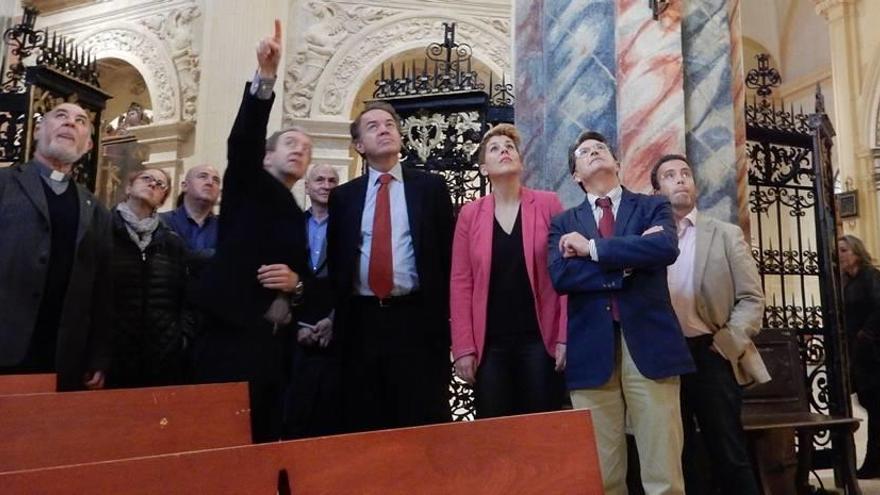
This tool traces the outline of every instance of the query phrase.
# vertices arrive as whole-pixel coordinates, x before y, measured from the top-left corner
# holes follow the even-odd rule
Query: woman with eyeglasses
[[[184,241],[159,220],[157,210],[165,201],[169,193],[170,178],[162,169],[148,169],[129,174],[126,190],[126,198],[113,209],[114,248],[111,263],[114,298],[113,331],[114,336],[113,361],[107,377],[110,386],[119,387],[157,386],[183,383],[186,376],[186,356],[194,325],[185,308],[185,290],[187,275],[187,253]]]
[[[555,410],[562,406],[562,377],[558,372],[564,368],[566,318],[564,297],[560,297],[553,288],[548,269],[548,231],[552,216],[563,210],[555,193],[531,190],[522,186],[523,164],[519,153],[520,137],[514,125],[502,124],[489,130],[483,138],[477,151],[480,171],[492,183],[492,193],[464,206],[459,213],[454,236],[451,274],[450,303],[453,359],[456,375],[467,383],[474,384],[476,416],[481,418]]]

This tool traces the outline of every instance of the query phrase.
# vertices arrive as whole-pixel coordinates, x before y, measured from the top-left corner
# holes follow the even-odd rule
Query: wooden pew
[[[0,395],[26,394],[37,393],[50,393],[56,391],[56,374],[19,374],[17,375],[0,375]]]
[[[246,383],[219,384],[77,392],[0,396],[0,472],[107,460],[249,444],[251,440],[248,390]]]
[[[549,413],[319,438],[185,453],[0,474],[0,484],[7,494],[32,493],[74,494],[86,493],[165,494],[235,494],[244,493],[263,494],[292,493],[297,495],[354,493],[361,494],[521,494],[549,493],[597,495],[603,493],[592,426],[588,410]]]

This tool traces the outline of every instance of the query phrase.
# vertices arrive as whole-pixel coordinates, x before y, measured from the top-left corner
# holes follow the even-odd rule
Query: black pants
[[[449,391],[451,372],[449,348],[440,332],[444,322],[432,321],[420,300],[415,297],[391,302],[390,306],[382,307],[372,298],[354,298],[351,310],[346,319],[344,350],[344,397],[347,431],[361,431],[422,425],[451,421]]]
[[[295,345],[292,353],[290,382],[285,397],[285,418],[284,422],[285,438],[301,438],[336,434],[342,432],[341,361],[334,344],[329,348]]]
[[[548,354],[540,337],[536,337],[515,344],[503,345],[494,345],[490,343],[486,348],[476,376],[475,397],[476,414],[478,418],[485,418],[557,410],[561,408],[562,398],[562,382],[560,374],[554,370],[554,361]]]
[[[880,473],[880,390],[874,389],[866,391],[858,391],[858,397],[859,403],[866,409],[867,415],[867,437],[866,454],[864,460],[860,469],[866,471],[874,473]]]
[[[751,464],[741,421],[742,393],[733,373],[730,363],[710,347],[712,342],[711,336],[687,339],[696,367],[696,372],[681,376],[682,417],[684,429],[683,467],[686,491],[689,495],[716,493],[745,495],[760,494]]]
[[[278,441],[282,435],[282,406],[283,394],[286,387],[286,375],[288,329],[283,329],[273,332],[272,326],[267,323],[258,323],[250,328],[237,327],[215,318],[207,318],[205,331],[195,344],[193,369],[194,383],[217,383],[241,381],[248,381],[251,410],[251,426],[252,438],[255,443]]]

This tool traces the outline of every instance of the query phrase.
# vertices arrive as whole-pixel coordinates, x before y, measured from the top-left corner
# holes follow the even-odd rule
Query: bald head
[[[202,164],[188,170],[182,185],[182,190],[185,199],[193,200],[210,203],[212,206],[217,203],[221,190],[221,178],[219,173],[216,168],[209,164]]]

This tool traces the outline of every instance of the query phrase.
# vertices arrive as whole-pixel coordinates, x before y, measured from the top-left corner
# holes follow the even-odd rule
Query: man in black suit
[[[75,163],[92,148],[92,125],[85,110],[74,103],[61,103],[45,114],[36,131],[36,151],[31,162],[0,169],[0,325],[0,374],[51,372],[57,373],[57,387],[59,391],[103,388],[104,373],[110,362],[110,297],[112,293],[109,274],[109,260],[112,249],[111,218],[109,213],[86,188],[72,180],[72,170]]]
[[[336,188],[331,194],[328,233],[328,263],[336,301],[336,333],[343,348],[347,420],[350,429],[363,430],[409,426],[447,421],[451,418],[448,397],[450,374],[448,308],[448,290],[453,223],[452,205],[445,182],[440,176],[402,168],[399,159],[402,143],[398,115],[388,103],[376,102],[368,105],[350,125],[353,145],[368,165],[368,173]]]
[[[308,269],[303,215],[290,190],[305,172],[311,157],[311,138],[299,128],[282,129],[266,139],[265,134],[274,96],[272,91],[281,54],[280,22],[275,20],[275,35],[261,41],[257,50],[259,68],[253,82],[246,86],[242,102],[228,141],[228,164],[223,181],[225,185],[216,254],[198,280],[194,298],[206,314],[205,332],[196,346],[194,361],[195,379],[199,382],[223,382],[247,380],[250,387],[252,436],[256,442],[277,440],[281,436],[282,396],[286,379],[286,352],[294,309],[306,289]]]

